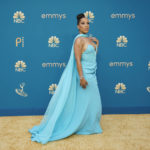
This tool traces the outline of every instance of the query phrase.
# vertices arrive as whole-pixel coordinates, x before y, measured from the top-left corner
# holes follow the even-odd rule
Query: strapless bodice
[[[92,77],[96,75],[97,66],[96,57],[96,52],[97,48],[96,46],[96,51],[93,45],[89,44],[88,44],[87,48],[82,54],[81,61],[83,73],[84,77]]]

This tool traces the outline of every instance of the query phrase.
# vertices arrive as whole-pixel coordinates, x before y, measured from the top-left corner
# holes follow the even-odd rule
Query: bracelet
[[[80,76],[80,80],[85,76],[82,76],[84,75]]]

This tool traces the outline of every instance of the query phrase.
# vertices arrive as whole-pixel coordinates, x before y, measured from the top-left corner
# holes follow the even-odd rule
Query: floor
[[[36,142],[32,142],[30,139],[31,135],[28,131],[28,129],[35,125],[39,123],[43,116],[16,116],[0,117],[0,150],[150,150],[150,114],[122,114],[112,115],[102,115],[101,122],[101,126],[103,130],[103,134],[81,135],[73,135],[64,139],[56,141],[50,142],[44,145]]]

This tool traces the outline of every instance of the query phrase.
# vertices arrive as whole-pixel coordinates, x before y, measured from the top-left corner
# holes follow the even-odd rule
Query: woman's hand
[[[95,41],[97,44],[98,46],[99,44],[99,40],[97,38],[93,37],[89,37],[89,38],[91,41]]]
[[[86,88],[86,85],[88,85],[88,82],[83,78],[81,79],[80,80],[80,86],[83,86],[81,87]]]

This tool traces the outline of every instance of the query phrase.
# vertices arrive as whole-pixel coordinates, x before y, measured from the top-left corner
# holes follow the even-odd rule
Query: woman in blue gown
[[[56,88],[54,95],[52,96],[45,113],[42,120],[40,124],[35,126],[28,130],[31,134],[31,140],[44,144],[48,142],[65,138],[73,134],[97,134],[103,132],[100,123],[102,112],[102,107],[100,94],[97,83],[96,72],[97,66],[96,57],[98,44],[98,40],[94,38],[88,37],[87,33],[89,29],[89,22],[87,18],[82,14],[77,15],[77,22],[79,33],[74,39],[69,60],[67,65],[64,70]],[[96,43],[92,42],[95,39]]]

